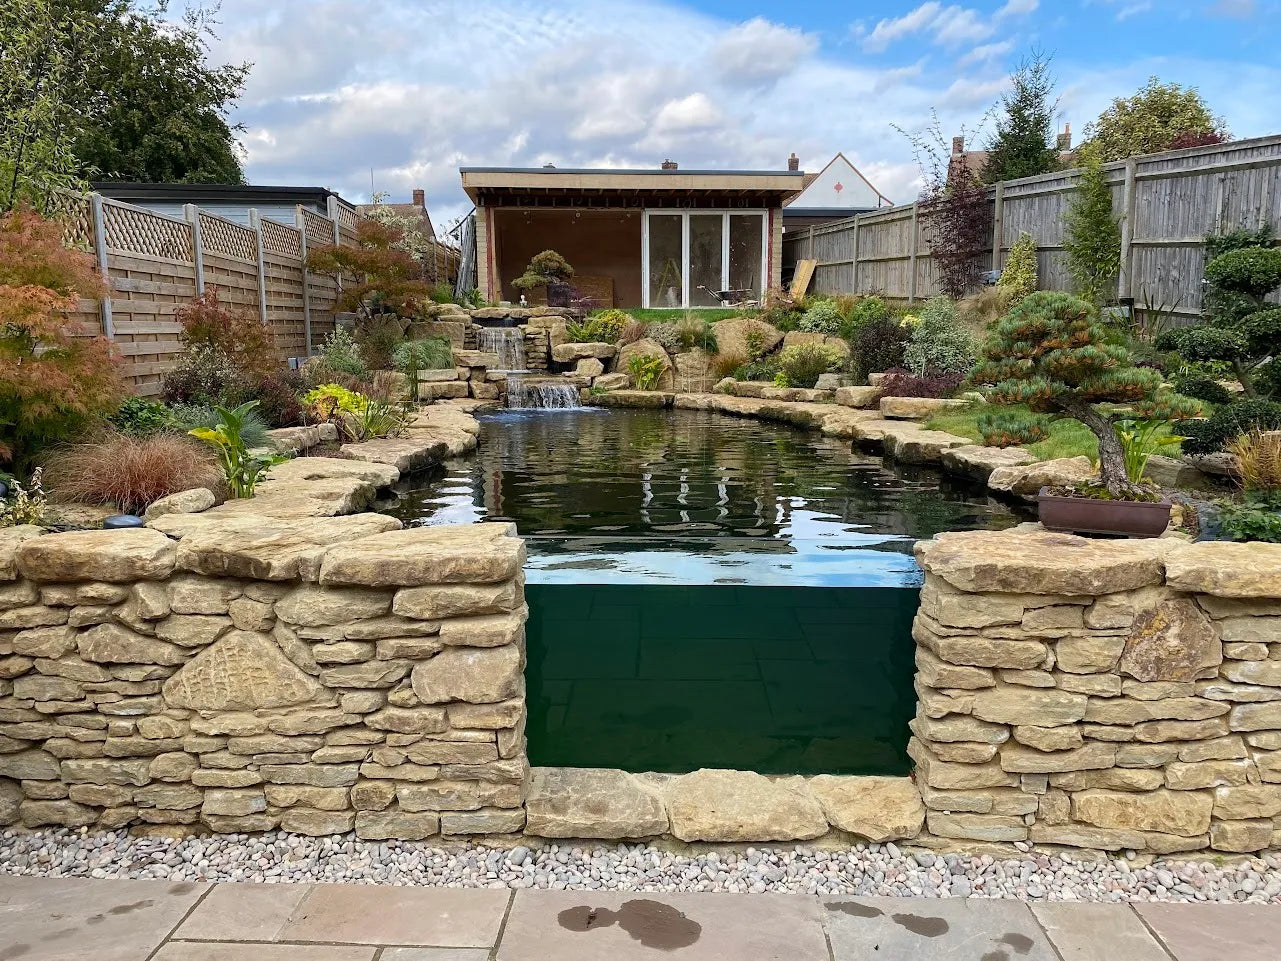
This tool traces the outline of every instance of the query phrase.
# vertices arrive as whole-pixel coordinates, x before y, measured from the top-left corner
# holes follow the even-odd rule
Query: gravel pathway
[[[677,855],[644,845],[556,846],[496,850],[476,845],[448,851],[425,843],[360,841],[350,835],[318,838],[276,832],[257,836],[230,835],[177,840],[133,837],[124,832],[84,834],[66,830],[0,833],[0,875],[204,881],[357,882],[480,888],[493,887],[671,892],[678,891],[780,892],[831,895],[1016,898],[1020,900],[1281,902],[1281,854],[1216,865],[1205,861],[1158,861],[1147,867],[1132,866],[1124,857],[1087,861],[1032,852],[1018,859],[902,852],[894,844],[861,846],[840,853],[779,848],[748,848],[744,852]]]

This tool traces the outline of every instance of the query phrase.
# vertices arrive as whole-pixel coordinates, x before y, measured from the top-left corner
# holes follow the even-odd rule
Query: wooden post
[[[993,224],[993,241],[991,270],[1001,270],[1001,253],[1003,246],[1003,214],[1004,182],[998,182],[995,188]]]
[[[861,220],[861,216],[857,215],[853,218],[852,263],[851,293],[856,294],[860,292],[858,273],[859,259],[859,231]]]
[[[1125,163],[1124,182],[1122,200],[1121,251],[1117,293],[1118,299],[1133,298],[1133,257],[1134,223],[1136,208],[1136,178],[1137,164],[1135,159],[1131,158]]]
[[[257,273],[261,323],[268,325],[268,319],[266,289],[265,256],[263,234],[260,213],[256,208],[251,208],[248,212],[250,227],[255,232],[257,252]]]
[[[806,259],[814,259],[814,225],[810,224],[808,228],[808,233],[807,254]]]
[[[336,197],[331,195],[327,199],[327,213],[332,225],[333,242],[335,247],[341,246],[341,238],[340,227],[338,219],[338,202]],[[335,278],[337,289],[340,294],[343,290],[343,278],[340,272]]]
[[[183,209],[184,217],[192,228],[196,294],[203,297],[205,290],[203,250],[203,242],[198,207],[193,204],[184,204]]]
[[[295,224],[300,234],[300,247],[302,262],[301,268],[302,274],[305,356],[311,356],[313,352],[310,306],[310,297],[309,274],[306,265],[308,249],[306,225],[306,221],[302,206],[297,204],[295,214]]]
[[[115,336],[113,319],[112,292],[109,271],[102,195],[93,192],[89,197],[95,250],[98,268],[106,285],[106,290],[100,302],[100,313],[104,336],[111,341]]]
[[[908,299],[909,305],[915,302],[917,291],[918,227],[919,201],[912,205],[909,271],[910,269]]]

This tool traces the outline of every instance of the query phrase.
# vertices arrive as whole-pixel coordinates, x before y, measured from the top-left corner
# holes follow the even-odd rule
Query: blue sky
[[[1011,67],[1034,48],[1051,54],[1059,81],[1060,125],[1070,122],[1078,143],[1086,125],[1115,97],[1131,94],[1151,75],[1199,88],[1238,137],[1281,132],[1275,96],[1281,85],[1275,39],[1281,26],[1281,0],[926,0],[922,2],[790,3],[642,0],[224,0],[215,57],[256,63],[235,119],[246,125],[247,174],[252,183],[321,184],[362,200],[373,188],[402,200],[413,187],[424,187],[438,222],[468,209],[458,184],[458,165],[655,166],[668,156],[688,167],[781,167],[792,150],[813,170],[842,150],[882,192],[897,201],[911,201],[920,187],[910,145],[893,127],[920,128],[936,108],[947,134],[974,127],[1003,92]]]

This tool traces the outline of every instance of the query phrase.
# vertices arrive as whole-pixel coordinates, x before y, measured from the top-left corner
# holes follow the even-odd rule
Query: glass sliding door
[[[724,216],[719,213],[714,214],[690,213],[689,218],[689,307],[719,307],[721,302],[715,293],[723,289],[723,242]]]
[[[696,210],[686,212],[646,211],[644,218],[643,262],[645,306],[653,308],[718,307],[722,303],[716,295],[720,291],[736,291],[735,299],[760,301],[769,283],[766,231],[767,218],[764,211],[720,211]]]
[[[764,217],[760,214],[731,214],[727,215],[729,222],[728,289],[747,292],[734,295],[742,299],[760,300],[765,288],[762,275],[764,267]]]
[[[659,308],[676,308],[684,305],[684,216],[679,214],[652,214],[647,217],[646,282],[648,306]]]

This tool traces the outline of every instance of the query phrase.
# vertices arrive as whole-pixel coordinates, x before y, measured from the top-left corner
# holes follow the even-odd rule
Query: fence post
[[[1001,253],[1003,246],[1003,214],[1004,182],[998,182],[995,188],[993,225],[992,271],[1001,270]]]
[[[338,202],[336,196],[330,195],[327,199],[327,206],[326,204],[327,215],[331,221],[332,225],[333,242],[335,247],[341,246],[341,238],[340,227],[338,219]],[[338,292],[341,294],[343,290],[343,278],[341,274],[338,274],[335,279]]]
[[[265,256],[263,233],[260,214],[256,208],[250,208],[248,212],[250,227],[255,233],[257,249],[257,273],[261,322],[267,326],[268,320],[266,291]]]
[[[310,296],[309,273],[306,266],[308,248],[305,216],[301,205],[297,205],[295,212],[295,224],[300,234],[300,247],[302,262],[301,266],[302,282],[305,350],[304,356],[311,356],[313,351],[310,308]]]
[[[100,302],[100,314],[104,336],[109,340],[113,340],[115,336],[113,317],[112,294],[109,271],[102,195],[92,192],[89,197],[95,250],[98,267],[106,286],[106,290]]]
[[[917,290],[918,227],[919,201],[912,205],[910,249],[909,268],[910,271],[908,299],[909,305],[915,302]]]
[[[851,293],[856,294],[860,292],[858,273],[859,263],[859,232],[861,216],[856,214],[853,220],[852,257],[852,285]]]
[[[1117,295],[1119,300],[1133,297],[1133,258],[1134,220],[1136,209],[1136,192],[1135,188],[1137,164],[1135,158],[1129,158],[1125,165],[1122,201],[1121,250]]]
[[[183,209],[184,217],[192,227],[196,295],[203,296],[205,289],[203,250],[203,241],[198,208],[195,204],[184,204]]]
[[[806,259],[814,259],[814,224],[809,224],[808,231],[807,254]]]

